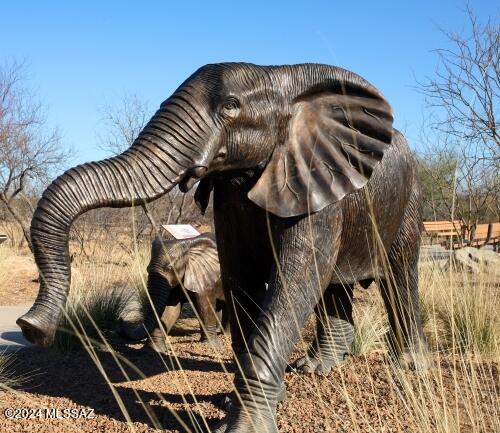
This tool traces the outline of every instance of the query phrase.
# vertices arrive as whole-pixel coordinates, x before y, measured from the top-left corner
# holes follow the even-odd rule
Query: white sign
[[[177,239],[186,239],[198,236],[200,233],[192,225],[186,224],[174,224],[170,225],[163,225],[161,226]]]

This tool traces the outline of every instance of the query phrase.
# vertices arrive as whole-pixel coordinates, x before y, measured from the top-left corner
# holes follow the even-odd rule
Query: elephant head
[[[220,270],[215,237],[211,234],[203,234],[194,238],[179,240],[167,240],[157,237],[152,244],[150,262],[148,266],[148,291],[150,299],[144,318],[144,324],[139,327],[126,321],[121,323],[121,331],[127,338],[137,341],[145,338],[151,334],[163,312],[172,289],[180,285],[182,289],[197,293],[201,293],[206,290],[211,289],[220,278]]]
[[[161,106],[129,149],[115,157],[74,167],[56,179],[44,192],[35,211],[31,226],[31,235],[35,259],[40,275],[40,290],[32,308],[17,321],[27,339],[44,347],[51,344],[65,305],[70,285],[70,265],[68,249],[68,234],[74,219],[88,210],[103,207],[124,207],[137,205],[155,200],[176,186],[185,191],[205,175],[219,171],[264,167],[260,177],[248,195],[251,200],[271,213],[284,217],[315,212],[364,186],[392,139],[392,115],[389,105],[378,91],[362,78],[348,71],[328,65],[308,64],[288,66],[258,66],[247,63],[205,65],[187,79]]]

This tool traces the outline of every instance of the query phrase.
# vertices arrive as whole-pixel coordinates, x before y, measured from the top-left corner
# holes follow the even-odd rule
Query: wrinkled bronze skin
[[[403,136],[392,128],[392,110],[380,91],[354,73],[332,66],[314,64],[271,66],[231,63],[204,66],[194,73],[163,104],[128,151],[114,158],[73,168],[54,181],[45,192],[34,215],[31,229],[34,251],[42,282],[35,305],[18,322],[28,340],[44,346],[50,345],[65,304],[70,282],[70,265],[68,257],[68,233],[74,218],[90,209],[107,206],[124,207],[155,200],[177,185],[185,192],[201,179],[195,198],[204,209],[213,190],[216,233],[225,296],[229,306],[233,349],[239,366],[234,383],[240,398],[234,399],[226,420],[213,430],[218,433],[276,432],[276,403],[283,396],[282,379],[291,351],[308,316],[315,310],[321,320],[316,340],[307,358],[299,363],[302,371],[325,372],[344,360],[352,334],[352,285],[358,281],[365,287],[373,280],[379,281],[391,327],[391,353],[400,360],[424,347],[419,311],[417,266],[421,225],[421,194],[413,157]]]
[[[172,239],[158,236],[152,243],[151,256],[148,268],[148,291],[150,303],[147,307],[143,323],[139,325],[125,321],[121,323],[121,335],[136,342],[147,338],[146,347],[159,352],[169,352],[165,339],[178,319],[183,304],[190,302],[200,323],[200,341],[219,348],[220,344],[216,332],[225,328],[227,323],[227,317],[220,275],[220,271],[215,236],[209,232],[196,237],[187,239]]]
[[[348,294],[355,282],[361,282],[366,288],[374,279],[379,283],[391,325],[392,354],[402,359],[414,352],[418,354],[425,348],[418,302],[418,260],[421,225],[421,194],[412,156],[403,137],[396,132],[392,148],[387,151],[366,187],[312,215],[284,218],[267,213],[247,198],[247,192],[255,182],[255,178],[228,174],[216,176],[214,192],[214,211],[223,285],[228,299],[235,300],[228,308],[239,320],[230,319],[233,348],[246,377],[253,378],[253,388],[247,391],[242,377],[236,376],[236,385],[246,391],[245,397],[261,409],[268,402],[276,403],[282,378],[291,352],[300,335],[300,330],[312,311],[316,311],[320,323],[336,320],[336,339],[343,343],[346,324],[352,324],[352,299]],[[335,347],[325,347],[326,359],[311,355],[299,362],[301,370],[307,372],[326,372],[343,360],[347,347],[338,355]],[[328,345],[328,341],[318,328],[317,343]],[[238,417],[243,426],[251,417]],[[372,218],[376,224],[378,236],[373,228]],[[383,250],[388,254],[385,265]],[[267,420],[269,426],[275,422]]]

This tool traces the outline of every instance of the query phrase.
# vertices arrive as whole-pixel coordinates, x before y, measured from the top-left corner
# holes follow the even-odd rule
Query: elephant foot
[[[300,372],[305,373],[328,374],[333,369],[345,363],[350,354],[352,343],[354,339],[354,327],[349,321],[331,315],[327,315],[318,320],[318,327],[317,336],[315,340],[311,345],[306,355],[298,360],[296,364],[296,369]]]
[[[234,405],[224,420],[216,426],[212,433],[278,433],[276,418],[276,410],[268,408],[267,407],[260,410],[250,409],[251,408],[245,409],[238,406]]]
[[[159,355],[170,356],[170,352],[166,351],[161,351],[156,349],[152,347],[147,344],[146,343],[143,347],[135,351],[136,354],[142,356]]]
[[[233,402],[235,401],[236,395],[234,391],[227,395],[224,399],[223,404],[223,408],[226,412],[230,412],[234,404]],[[285,401],[287,397],[287,389],[285,384],[283,383],[279,392],[276,399],[277,403]]]
[[[168,354],[171,352],[170,351],[167,347],[165,340],[155,340],[155,341],[148,339],[144,346],[143,346],[142,350],[164,354]]]
[[[222,348],[222,344],[220,340],[216,335],[215,337],[207,338],[205,337],[200,339],[200,343],[201,343],[215,349],[220,349]]]
[[[335,359],[317,356],[306,355],[299,359],[296,363],[295,367],[298,372],[306,374],[316,374],[325,375],[330,373],[334,369],[345,363],[346,359],[347,359],[349,355],[347,352],[339,359]]]
[[[392,357],[393,361],[401,368],[406,370],[415,371],[425,371],[433,366],[429,354],[427,350],[406,350],[396,358]]]
[[[425,340],[421,337],[414,337],[411,344],[407,344],[402,348],[397,344],[397,340],[390,334],[387,341],[388,349],[388,357],[389,361],[396,365],[396,366],[406,370],[417,371],[424,371],[432,367],[432,361]]]

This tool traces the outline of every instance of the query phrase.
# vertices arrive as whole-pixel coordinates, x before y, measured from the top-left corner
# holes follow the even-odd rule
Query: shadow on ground
[[[79,405],[93,408],[96,415],[102,415],[122,422],[127,421],[110,387],[113,386],[134,423],[142,423],[152,428],[174,429],[180,431],[186,431],[182,426],[183,422],[194,432],[205,432],[219,422],[220,416],[205,422],[195,407],[214,409],[222,414],[224,399],[227,394],[223,388],[218,392],[186,394],[167,392],[156,392],[161,381],[168,381],[168,375],[178,374],[170,381],[181,380],[178,376],[184,372],[221,373],[232,369],[232,363],[227,361],[219,362],[215,355],[191,353],[202,359],[183,356],[175,358],[149,351],[131,350],[122,353],[117,352],[122,361],[119,366],[115,357],[109,352],[97,352],[98,363],[86,351],[64,354],[51,350],[36,349],[30,350],[23,349],[16,353],[16,361],[13,373],[17,375],[28,375],[28,380],[18,389],[27,393],[42,396],[68,399]],[[183,390],[190,387],[180,386]],[[175,408],[175,417],[171,407]],[[176,420],[177,415],[182,421]]]

